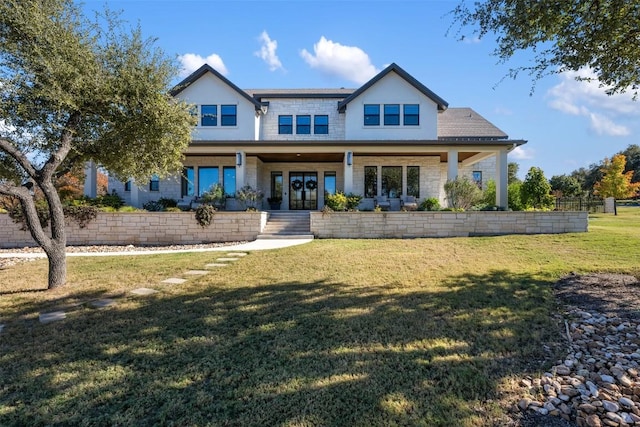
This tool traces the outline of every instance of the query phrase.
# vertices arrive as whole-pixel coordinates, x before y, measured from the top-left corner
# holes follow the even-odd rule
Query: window
[[[237,105],[221,105],[221,126],[237,126]]]
[[[159,178],[157,175],[153,175],[150,181],[149,186],[149,190],[152,191],[159,191]]]
[[[377,166],[365,166],[364,171],[364,179],[365,197],[371,198],[377,196]]]
[[[324,175],[324,191],[325,195],[332,195],[336,194],[336,172],[325,172]]]
[[[400,124],[400,108],[399,104],[384,104],[384,126],[396,126]]]
[[[364,104],[364,126],[380,126],[380,106],[377,104]]]
[[[271,171],[271,199],[277,199],[282,200],[283,192],[283,179],[282,172],[278,171]]]
[[[419,126],[419,104],[404,104],[403,107],[403,124],[406,126]]]
[[[124,191],[127,192],[131,191],[132,180],[126,180],[128,181],[124,182]]]
[[[417,200],[420,196],[419,171],[420,170],[419,166],[407,166],[407,196],[414,196]]]
[[[391,198],[401,197],[400,196],[402,192],[402,166],[382,166],[382,195]]]
[[[201,195],[206,192],[210,190],[215,184],[219,183],[219,174],[218,167],[198,167],[198,195]]]
[[[296,133],[299,134],[310,134],[311,130],[311,116],[309,115],[297,115],[296,118]]]
[[[314,133],[317,134],[328,134],[328,115],[318,115],[314,116]]]
[[[474,183],[478,186],[478,188],[482,189],[482,171],[473,171],[472,174],[472,179]]]
[[[225,195],[228,197],[234,197],[236,189],[236,167],[223,167],[223,183]]]
[[[193,166],[183,167],[183,172],[181,178],[181,197],[191,196],[195,196],[195,174]]]
[[[278,119],[278,133],[281,134],[292,134],[293,132],[293,128],[292,124],[293,124],[292,116],[290,115],[280,115]]]
[[[217,105],[201,105],[201,126],[217,126]]]

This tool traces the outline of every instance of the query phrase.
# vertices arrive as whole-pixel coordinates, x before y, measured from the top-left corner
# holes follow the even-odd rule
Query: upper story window
[[[314,118],[314,134],[328,134],[328,115],[315,115]]]
[[[309,115],[297,115],[296,118],[296,133],[299,134],[310,134],[311,132],[311,116]]]
[[[292,116],[290,115],[280,115],[278,118],[278,133],[281,134],[292,134],[293,132],[293,123]]]
[[[217,105],[201,105],[201,126],[217,126]]]
[[[419,104],[403,104],[403,124],[406,126],[419,126]]]
[[[364,104],[364,126],[380,126],[380,104]]]
[[[396,126],[400,125],[400,104],[384,104],[384,126]]]
[[[221,105],[221,126],[237,126],[237,105]]]

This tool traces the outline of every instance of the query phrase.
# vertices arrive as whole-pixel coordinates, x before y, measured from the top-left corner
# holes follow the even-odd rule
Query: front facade
[[[338,191],[363,195],[361,209],[372,209],[381,196],[389,200],[392,210],[398,209],[404,196],[414,196],[418,201],[435,196],[445,207],[444,183],[458,176],[467,176],[483,187],[490,178],[496,181],[497,194],[496,206],[507,207],[507,153],[527,141],[513,140],[470,108],[449,108],[446,102],[395,64],[391,65],[358,89],[242,90],[208,65],[204,65],[172,90],[172,95],[191,104],[198,121],[193,133],[193,141],[186,152],[182,176],[150,182],[142,186],[110,180],[109,186],[124,198],[127,203],[136,206],[164,197],[179,200],[182,205],[189,205],[215,184],[222,184],[228,197],[227,209],[241,209],[233,197],[236,191],[246,185],[264,191],[263,209],[269,209],[267,198],[282,199],[279,208],[285,210],[320,210],[324,205],[325,195]]]

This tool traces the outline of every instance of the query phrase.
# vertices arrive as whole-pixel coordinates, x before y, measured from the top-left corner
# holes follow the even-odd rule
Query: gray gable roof
[[[258,111],[261,107],[261,104],[255,99],[238,87],[208,64],[204,64],[204,65],[180,82],[170,90],[170,93],[173,97],[177,95],[208,72],[212,73],[215,76],[241,95],[244,98],[253,104]]]
[[[455,140],[458,139],[482,139],[484,140],[507,139],[508,135],[494,125],[471,108],[450,108],[438,114],[437,133],[439,139]]]
[[[392,63],[386,68],[342,101],[338,106],[339,111],[342,112],[346,109],[347,104],[356,98],[391,72],[394,72],[414,87],[419,91],[438,105],[438,110],[444,111],[448,108],[448,103],[421,83],[395,63]]]

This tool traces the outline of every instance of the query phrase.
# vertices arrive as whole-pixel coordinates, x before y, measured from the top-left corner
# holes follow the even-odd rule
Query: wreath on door
[[[305,187],[309,190],[315,190],[317,187],[317,181],[313,180],[310,180],[306,182]]]
[[[302,189],[303,187],[303,183],[300,179],[296,179],[291,182],[291,187],[294,191],[298,191]]]

